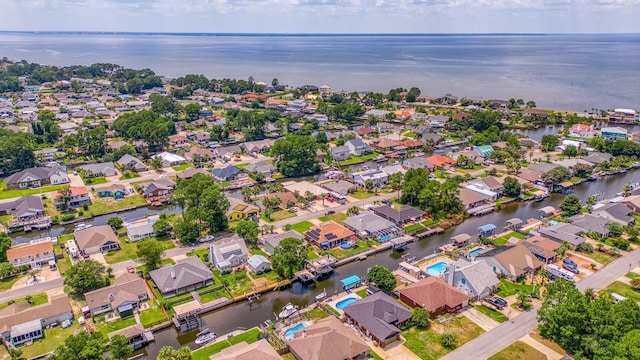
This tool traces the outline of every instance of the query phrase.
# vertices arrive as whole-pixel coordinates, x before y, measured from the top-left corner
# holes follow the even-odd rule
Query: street
[[[3,303],[12,300],[25,297],[25,296],[32,295],[63,286],[63,278],[57,278],[52,280],[43,282],[38,284],[14,290],[10,290],[4,291],[0,293],[0,303]]]

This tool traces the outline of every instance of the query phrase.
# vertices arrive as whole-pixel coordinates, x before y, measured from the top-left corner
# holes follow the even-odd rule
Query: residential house
[[[302,240],[305,238],[295,230],[290,230],[282,233],[273,234],[262,236],[264,237],[259,238],[259,242],[263,245],[264,251],[270,255],[273,255],[275,252],[275,248],[280,245],[281,241],[287,238],[294,238]]]
[[[277,172],[277,168],[271,164],[266,162],[262,160],[248,165],[244,168],[244,171],[248,173],[259,173],[263,174],[267,177],[269,177],[273,174]]]
[[[409,158],[404,160],[403,162],[403,166],[412,169],[422,168],[428,171],[433,171],[436,167],[430,162],[427,159],[419,157],[415,157],[413,158]]]
[[[153,282],[164,298],[168,298],[204,287],[213,284],[213,276],[207,265],[202,262],[198,256],[191,256],[177,261],[176,264],[166,265],[158,269],[151,271],[149,274]]]
[[[430,276],[424,279],[400,289],[400,300],[412,308],[416,308],[420,307],[426,309],[432,317],[445,313],[456,313],[467,306],[471,297],[462,291],[454,287],[435,276]]]
[[[506,277],[513,281],[535,273],[543,267],[544,263],[537,258],[532,252],[520,243],[514,246],[502,246],[480,253],[476,259],[486,261],[495,273]]]
[[[55,265],[55,254],[53,248],[53,244],[50,240],[18,246],[7,249],[6,254],[7,262],[16,267],[19,267],[23,265],[27,265],[33,269],[38,269],[42,266],[50,265],[52,261]]]
[[[182,156],[178,155],[174,153],[168,152],[165,151],[160,153],[153,156],[151,157],[154,159],[159,158],[161,161],[163,167],[171,167],[183,164],[187,162],[187,160]]]
[[[595,132],[593,125],[579,124],[573,124],[569,130],[568,137],[574,137],[588,139],[592,138],[598,135],[596,130]]]
[[[69,183],[69,178],[65,167],[58,166],[54,166],[52,167],[38,167],[26,169],[8,176],[5,180],[7,190],[17,189],[34,188],[40,187],[44,185],[57,185]]]
[[[228,197],[230,204],[229,208],[225,214],[229,221],[237,221],[246,219],[252,217],[258,217],[259,210],[256,206],[249,204],[245,202],[240,199]]]
[[[213,355],[209,356],[209,360],[251,360],[255,359],[266,360],[282,360],[282,358],[270,344],[266,339],[261,339],[251,344],[249,344],[245,341],[235,344],[229,347],[225,348]]]
[[[256,154],[265,153],[269,151],[275,142],[274,140],[270,139],[261,140],[246,142],[240,145],[240,148],[244,150],[245,153],[250,154]]]
[[[184,153],[184,156],[187,161],[194,162],[207,162],[211,160],[211,159],[215,159],[216,155],[212,150],[198,146],[192,146],[188,151]]]
[[[497,200],[498,195],[497,193],[487,189],[483,182],[481,181],[477,181],[479,182],[469,183],[469,185],[465,186],[465,189],[476,193],[488,200],[493,201]]]
[[[184,147],[188,145],[188,140],[186,136],[182,134],[176,134],[168,137],[169,145],[172,147],[177,148]]]
[[[395,133],[399,132],[400,128],[400,127],[394,124],[387,122],[379,122],[375,125],[379,133]]]
[[[216,269],[221,272],[228,271],[245,263],[248,259],[248,250],[243,239],[237,237],[227,241],[211,244],[209,250],[209,258],[211,262]]]
[[[314,245],[324,249],[327,249],[335,247],[344,242],[350,242],[355,241],[355,236],[354,232],[339,224],[334,221],[329,221],[313,227],[313,228],[305,233],[305,237]]]
[[[361,137],[365,137],[370,135],[376,133],[376,129],[375,129],[368,127],[360,127],[354,130],[354,131],[357,135]]]
[[[0,215],[12,215],[12,219],[9,223],[9,227],[18,226],[21,224],[40,220],[46,217],[45,209],[40,196],[34,196],[24,196],[12,201],[0,203]]]
[[[399,339],[401,332],[399,328],[404,324],[411,319],[412,315],[411,311],[383,292],[377,292],[346,306],[343,310],[348,322],[352,324],[358,328],[375,343],[379,346],[383,347]]]
[[[213,174],[207,170],[203,168],[189,168],[187,169],[182,171],[178,173],[176,173],[176,180],[185,179],[189,179],[196,175],[197,174],[202,174],[213,178]]]
[[[363,118],[367,119],[371,117],[374,117],[379,120],[384,120],[389,112],[389,111],[377,109],[373,109],[365,112],[363,116]]]
[[[332,157],[335,161],[343,161],[349,159],[351,155],[351,151],[349,147],[345,145],[346,146],[338,146],[329,148],[329,152],[331,153]]]
[[[603,127],[601,130],[601,138],[605,139],[606,140],[626,140],[627,138],[628,133],[626,129],[619,127]]]
[[[401,226],[405,224],[423,219],[426,213],[409,205],[402,205],[399,210],[397,210],[391,207],[386,205],[374,207],[370,209],[377,215],[383,218],[391,221],[397,225]]]
[[[174,184],[162,181],[154,181],[149,183],[140,184],[140,190],[141,194],[148,202],[153,203],[163,203],[168,202],[169,198],[171,194],[175,188]]]
[[[526,239],[521,242],[524,246],[534,254],[537,258],[545,263],[553,263],[556,259],[557,255],[556,250],[561,247],[560,243],[544,237],[537,235]]]
[[[443,280],[448,284],[468,295],[473,300],[481,300],[489,296],[498,289],[499,281],[495,273],[489,265],[484,260],[479,260],[470,262],[460,257],[455,264],[450,264],[445,272]],[[452,310],[456,307],[450,307]]]
[[[446,127],[450,120],[451,119],[447,116],[443,115],[432,115],[428,117],[427,123],[433,128],[442,128]]]
[[[376,239],[381,242],[387,241],[400,236],[404,235],[404,230],[391,221],[369,212],[367,212],[354,216],[352,216],[344,220],[344,226],[352,231],[361,238],[366,239],[371,238]]]
[[[490,145],[479,145],[481,146],[476,146],[474,147],[474,151],[480,156],[486,159],[487,158],[492,154],[494,150],[492,146]]]
[[[372,187],[382,187],[387,183],[388,177],[387,173],[381,170],[375,169],[371,169],[358,172],[351,173],[350,176],[352,180],[361,186],[366,187],[368,180],[372,180]]]
[[[604,217],[612,221],[614,221],[624,226],[628,225],[635,220],[628,214],[632,213],[631,209],[624,204],[620,203],[610,203],[598,207],[594,206],[591,212],[592,215]]]
[[[504,190],[504,186],[498,180],[498,179],[493,176],[486,177],[475,179],[468,182],[474,185],[478,188],[485,190],[490,191],[497,194],[497,196],[502,196]]]
[[[73,321],[73,310],[66,294],[58,295],[52,296],[47,303],[35,306],[31,306],[24,302],[13,303],[0,310],[0,335],[5,343],[15,346],[42,338],[44,335],[44,329],[53,324],[59,324],[68,320]]]
[[[133,310],[139,307],[140,303],[149,299],[147,288],[145,281],[136,274],[128,273],[123,273],[115,278],[114,284],[103,288],[84,293],[86,303],[89,310],[92,315],[97,315],[109,312],[113,312],[122,318],[133,316]]]
[[[373,144],[374,150],[381,152],[387,152],[392,150],[396,148],[397,147],[401,146],[400,142],[386,138],[381,138],[377,139],[374,139]]]
[[[131,242],[142,240],[157,236],[153,228],[153,224],[159,220],[159,215],[153,215],[148,217],[124,224],[128,237]]]
[[[140,160],[136,157],[129,154],[125,154],[116,162],[120,167],[122,169],[127,169],[132,170],[138,172],[147,171],[148,167]]]
[[[562,244],[566,242],[571,245],[574,249],[582,243],[587,240],[580,235],[584,232],[584,229],[568,223],[558,223],[553,225],[549,226],[538,231],[540,235],[548,238]]]
[[[54,206],[59,210],[68,210],[77,208],[82,206],[86,204],[90,204],[91,202],[88,189],[83,186],[78,187],[74,186],[69,187],[70,196],[63,196],[59,191],[55,191],[51,193],[51,197],[53,201]]]
[[[454,167],[457,163],[455,160],[446,156],[438,154],[425,158],[430,162],[437,168],[444,169],[449,169]]]
[[[599,216],[595,216],[591,214],[582,214],[580,215],[576,215],[570,218],[572,225],[582,229],[584,233],[596,232],[600,237],[605,238],[609,236],[609,225],[612,221],[607,218]]]
[[[261,273],[267,271],[271,269],[271,263],[267,258],[262,255],[252,255],[247,261],[247,266],[252,272],[257,273]]]
[[[118,173],[113,162],[103,162],[105,163],[100,163],[83,165],[79,166],[78,169],[85,172],[85,176],[89,178],[92,177],[99,177],[103,176],[108,177],[116,176]]]
[[[121,184],[114,183],[102,188],[96,189],[98,197],[102,198],[105,197],[110,197],[116,199],[122,199],[128,194],[126,186]]]
[[[405,174],[407,171],[402,165],[398,164],[394,165],[390,165],[381,167],[380,170],[381,170],[386,173],[389,177],[394,175],[398,173]]]
[[[84,255],[88,255],[107,252],[120,249],[120,244],[116,235],[109,225],[98,225],[100,226],[95,226],[82,230],[75,231],[75,239],[79,249]]]
[[[243,153],[242,152],[242,148],[241,150],[240,146],[234,145],[230,145],[232,146],[218,147],[216,150],[219,156],[228,160],[229,160],[234,157],[234,155]]]
[[[287,343],[291,353],[298,360],[342,360],[347,359],[364,360],[369,358],[369,346],[357,335],[334,316],[330,316],[323,319],[319,320],[314,324],[305,328],[302,333],[297,333],[295,338],[288,340]]]
[[[587,161],[590,163],[595,164],[599,164],[612,159],[614,157],[610,154],[606,153],[595,152],[591,152],[586,156],[581,159]]]
[[[234,181],[242,179],[247,177],[248,175],[234,165],[229,165],[226,167],[221,169],[219,168],[214,169],[212,173],[215,179],[221,182],[228,181]]]
[[[345,144],[349,149],[352,155],[359,156],[372,153],[373,151],[369,145],[365,143],[361,140],[361,139],[358,138],[347,141]]]
[[[110,340],[115,336],[120,335],[127,339],[127,344],[133,346],[134,351],[140,349],[145,346],[154,339],[150,331],[147,331],[142,324],[137,323],[135,324],[109,333],[108,336]]]
[[[477,207],[489,204],[490,198],[482,194],[478,191],[473,191],[467,188],[460,189],[459,198],[465,208],[465,210],[469,210]]]

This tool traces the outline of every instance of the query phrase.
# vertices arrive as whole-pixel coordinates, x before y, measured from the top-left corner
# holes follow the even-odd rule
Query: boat
[[[83,222],[82,222],[75,225],[74,231],[78,231],[87,229],[93,226],[90,224],[86,224]]]
[[[292,304],[293,303],[289,303],[284,306],[282,310],[279,314],[278,317],[281,319],[285,319],[297,313],[298,311],[298,307]]]
[[[203,345],[208,343],[216,339],[217,336],[215,332],[211,332],[208,328],[202,332],[197,335],[200,335],[196,338],[195,343],[195,344],[199,345]]]
[[[366,253],[361,255],[356,258],[361,261],[365,260],[367,257]]]
[[[326,289],[324,289],[322,290],[324,291],[319,294],[315,296],[316,301],[318,301],[322,300],[327,297],[327,294]]]
[[[386,157],[383,155],[381,154],[377,156],[373,159],[373,161],[378,162],[382,162],[386,160]]]

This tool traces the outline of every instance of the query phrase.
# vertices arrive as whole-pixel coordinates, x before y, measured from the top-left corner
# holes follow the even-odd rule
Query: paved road
[[[63,286],[63,278],[58,278],[27,287],[24,287],[14,290],[0,292],[0,303],[3,303],[12,300],[39,293],[56,288]]]
[[[517,316],[511,321],[506,322],[466,344],[445,356],[440,360],[471,359],[486,359],[499,351],[513,342],[528,334],[538,326],[537,317],[538,305],[529,311]],[[640,249],[636,249],[627,255],[616,260],[597,272],[577,283],[577,287],[582,291],[588,288],[598,291],[625,274],[638,265],[640,261]]]

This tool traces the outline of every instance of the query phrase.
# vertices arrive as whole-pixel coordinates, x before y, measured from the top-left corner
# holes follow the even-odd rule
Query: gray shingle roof
[[[176,265],[167,265],[148,273],[158,288],[163,293],[170,292],[212,279],[212,273],[204,263],[196,256],[192,256],[177,261]]]
[[[361,299],[345,307],[344,312],[376,337],[383,340],[394,336],[401,331],[393,324],[403,323],[412,317],[411,311],[401,305],[388,295],[382,292],[378,292],[363,299]]]

